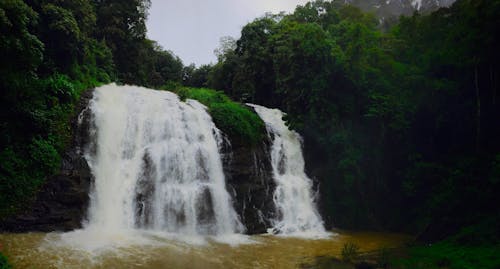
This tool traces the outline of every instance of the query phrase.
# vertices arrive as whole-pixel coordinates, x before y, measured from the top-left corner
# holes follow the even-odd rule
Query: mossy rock
[[[242,144],[251,145],[255,145],[259,143],[263,140],[265,133],[265,125],[258,115],[248,107],[240,103],[233,101],[222,92],[204,88],[181,88],[174,91],[176,92],[181,100],[190,99],[194,99],[207,106],[209,112],[215,124],[222,132],[231,137],[231,140]]]

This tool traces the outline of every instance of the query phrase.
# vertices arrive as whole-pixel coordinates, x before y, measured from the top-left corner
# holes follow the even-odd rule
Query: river
[[[99,235],[71,233],[52,233],[0,234],[0,241],[3,246],[3,251],[8,257],[14,268],[79,268],[176,268],[180,269],[195,268],[211,269],[222,268],[300,268],[304,265],[313,263],[317,257],[332,257],[341,258],[342,247],[348,242],[353,243],[360,247],[360,252],[374,251],[379,249],[397,247],[411,240],[408,236],[397,234],[337,231],[328,238],[315,240],[268,235],[246,236],[242,235],[234,238],[227,238],[227,242],[220,242],[215,238],[180,238],[145,232],[136,236],[109,235],[96,239]],[[106,245],[106,241],[114,243]]]

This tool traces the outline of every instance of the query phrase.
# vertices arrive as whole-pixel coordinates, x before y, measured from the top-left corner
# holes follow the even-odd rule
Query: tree
[[[0,2],[0,54],[2,58],[0,65],[0,73],[4,82],[9,73],[14,71],[27,72],[34,72],[41,62],[44,49],[44,45],[33,32],[38,22],[38,14],[31,8],[22,1],[18,0],[7,0]]]
[[[196,68],[193,64],[186,67],[184,67],[183,83],[185,86],[194,87],[207,87],[208,85],[208,79],[209,75],[212,70],[212,66],[210,65],[202,65],[198,68]]]
[[[273,94],[275,88],[273,63],[271,53],[270,39],[274,33],[276,23],[279,18],[269,14],[254,21],[243,27],[240,38],[237,42],[236,54],[241,62],[241,66],[236,71],[233,78],[233,93],[250,96],[249,101],[270,105],[276,104]]]
[[[104,40],[113,52],[113,58],[118,70],[118,79],[126,83],[146,84],[147,79],[147,63],[143,62],[141,58],[144,52],[146,28],[145,22],[147,17],[147,10],[150,5],[150,0],[105,0],[99,1],[95,1],[97,17],[97,31],[96,35],[99,40]]]

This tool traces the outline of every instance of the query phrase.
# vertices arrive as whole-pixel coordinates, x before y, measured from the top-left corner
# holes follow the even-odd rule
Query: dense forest
[[[149,1],[38,1],[2,0],[0,4],[1,36],[0,51],[2,59],[0,66],[1,87],[0,106],[1,123],[0,184],[0,216],[6,216],[26,205],[35,192],[43,183],[46,177],[54,173],[60,166],[61,155],[68,143],[71,133],[69,120],[73,114],[73,109],[83,91],[101,84],[113,81],[158,87],[170,81],[181,81],[183,68],[181,60],[152,41],[145,38],[146,30],[145,22]]]
[[[234,100],[279,108],[286,112],[289,125],[303,135],[308,171],[318,184],[320,209],[324,216],[332,216],[325,221],[338,228],[402,231],[420,235],[420,239],[434,241],[459,233],[466,227],[473,227],[470,241],[499,242],[498,222],[500,215],[497,198],[500,181],[500,104],[498,95],[500,68],[500,0],[458,0],[450,8],[442,8],[432,13],[402,17],[390,27],[382,27],[375,15],[337,1],[315,1],[299,7],[291,14],[268,14],[245,25],[238,39],[225,37],[216,51],[218,62],[212,65],[184,65],[178,57],[147,38],[145,22],[150,0],[0,0],[0,7],[0,126],[0,219],[24,208],[46,179],[60,168],[61,157],[71,138],[70,118],[74,117],[74,108],[84,90],[109,82],[140,85],[178,91],[182,86],[211,88],[221,91]]]
[[[290,125],[304,134],[310,170],[321,181],[320,194],[332,198],[323,200],[323,210],[330,216],[335,216],[334,223],[342,227],[372,227],[421,231],[431,224],[442,229],[434,232],[455,232],[458,228],[499,212],[494,198],[498,189],[499,169],[500,108],[497,98],[499,68],[498,1],[458,1],[449,8],[443,8],[429,15],[415,14],[411,17],[404,17],[387,32],[381,31],[375,17],[356,8],[331,2],[315,1],[299,7],[291,15],[267,15],[244,26],[240,40],[225,39],[218,51],[219,61],[207,74],[206,85],[223,91],[235,99],[281,108],[288,113]]]
[[[374,227],[421,231],[431,224],[440,226],[449,232],[498,211],[494,200],[498,189],[499,165],[500,108],[497,99],[499,67],[498,1],[457,1],[452,7],[441,9],[429,15],[415,14],[411,17],[404,17],[387,32],[380,32],[376,18],[353,7],[329,2],[317,1],[298,8],[291,15],[268,15],[245,25],[240,40],[224,42],[217,63],[207,75],[208,86],[222,90],[235,99],[280,108],[288,113],[290,125],[304,135],[311,173],[321,181],[320,194],[327,197],[322,206],[327,216],[335,216],[334,223],[342,227]]]

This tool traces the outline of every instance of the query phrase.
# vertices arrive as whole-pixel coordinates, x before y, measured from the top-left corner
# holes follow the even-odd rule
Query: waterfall
[[[252,106],[265,123],[268,132],[272,141],[271,156],[273,175],[276,185],[273,198],[278,217],[273,220],[273,228],[269,231],[273,233],[310,236],[322,236],[326,234],[321,217],[317,211],[312,192],[312,181],[309,179],[304,171],[304,161],[301,144],[301,138],[299,134],[294,131],[289,130],[282,118],[284,115],[279,109],[271,109],[257,105],[247,104]]]
[[[91,192],[87,227],[95,227],[104,231],[140,229],[187,235],[220,235],[241,232],[243,228],[232,206],[231,198],[226,189],[219,148],[222,141],[220,133],[203,105],[194,100],[180,101],[177,95],[166,91],[158,91],[132,86],[119,86],[111,84],[96,89],[89,106],[91,125],[90,135],[92,142],[84,149],[85,156],[95,178]]]

